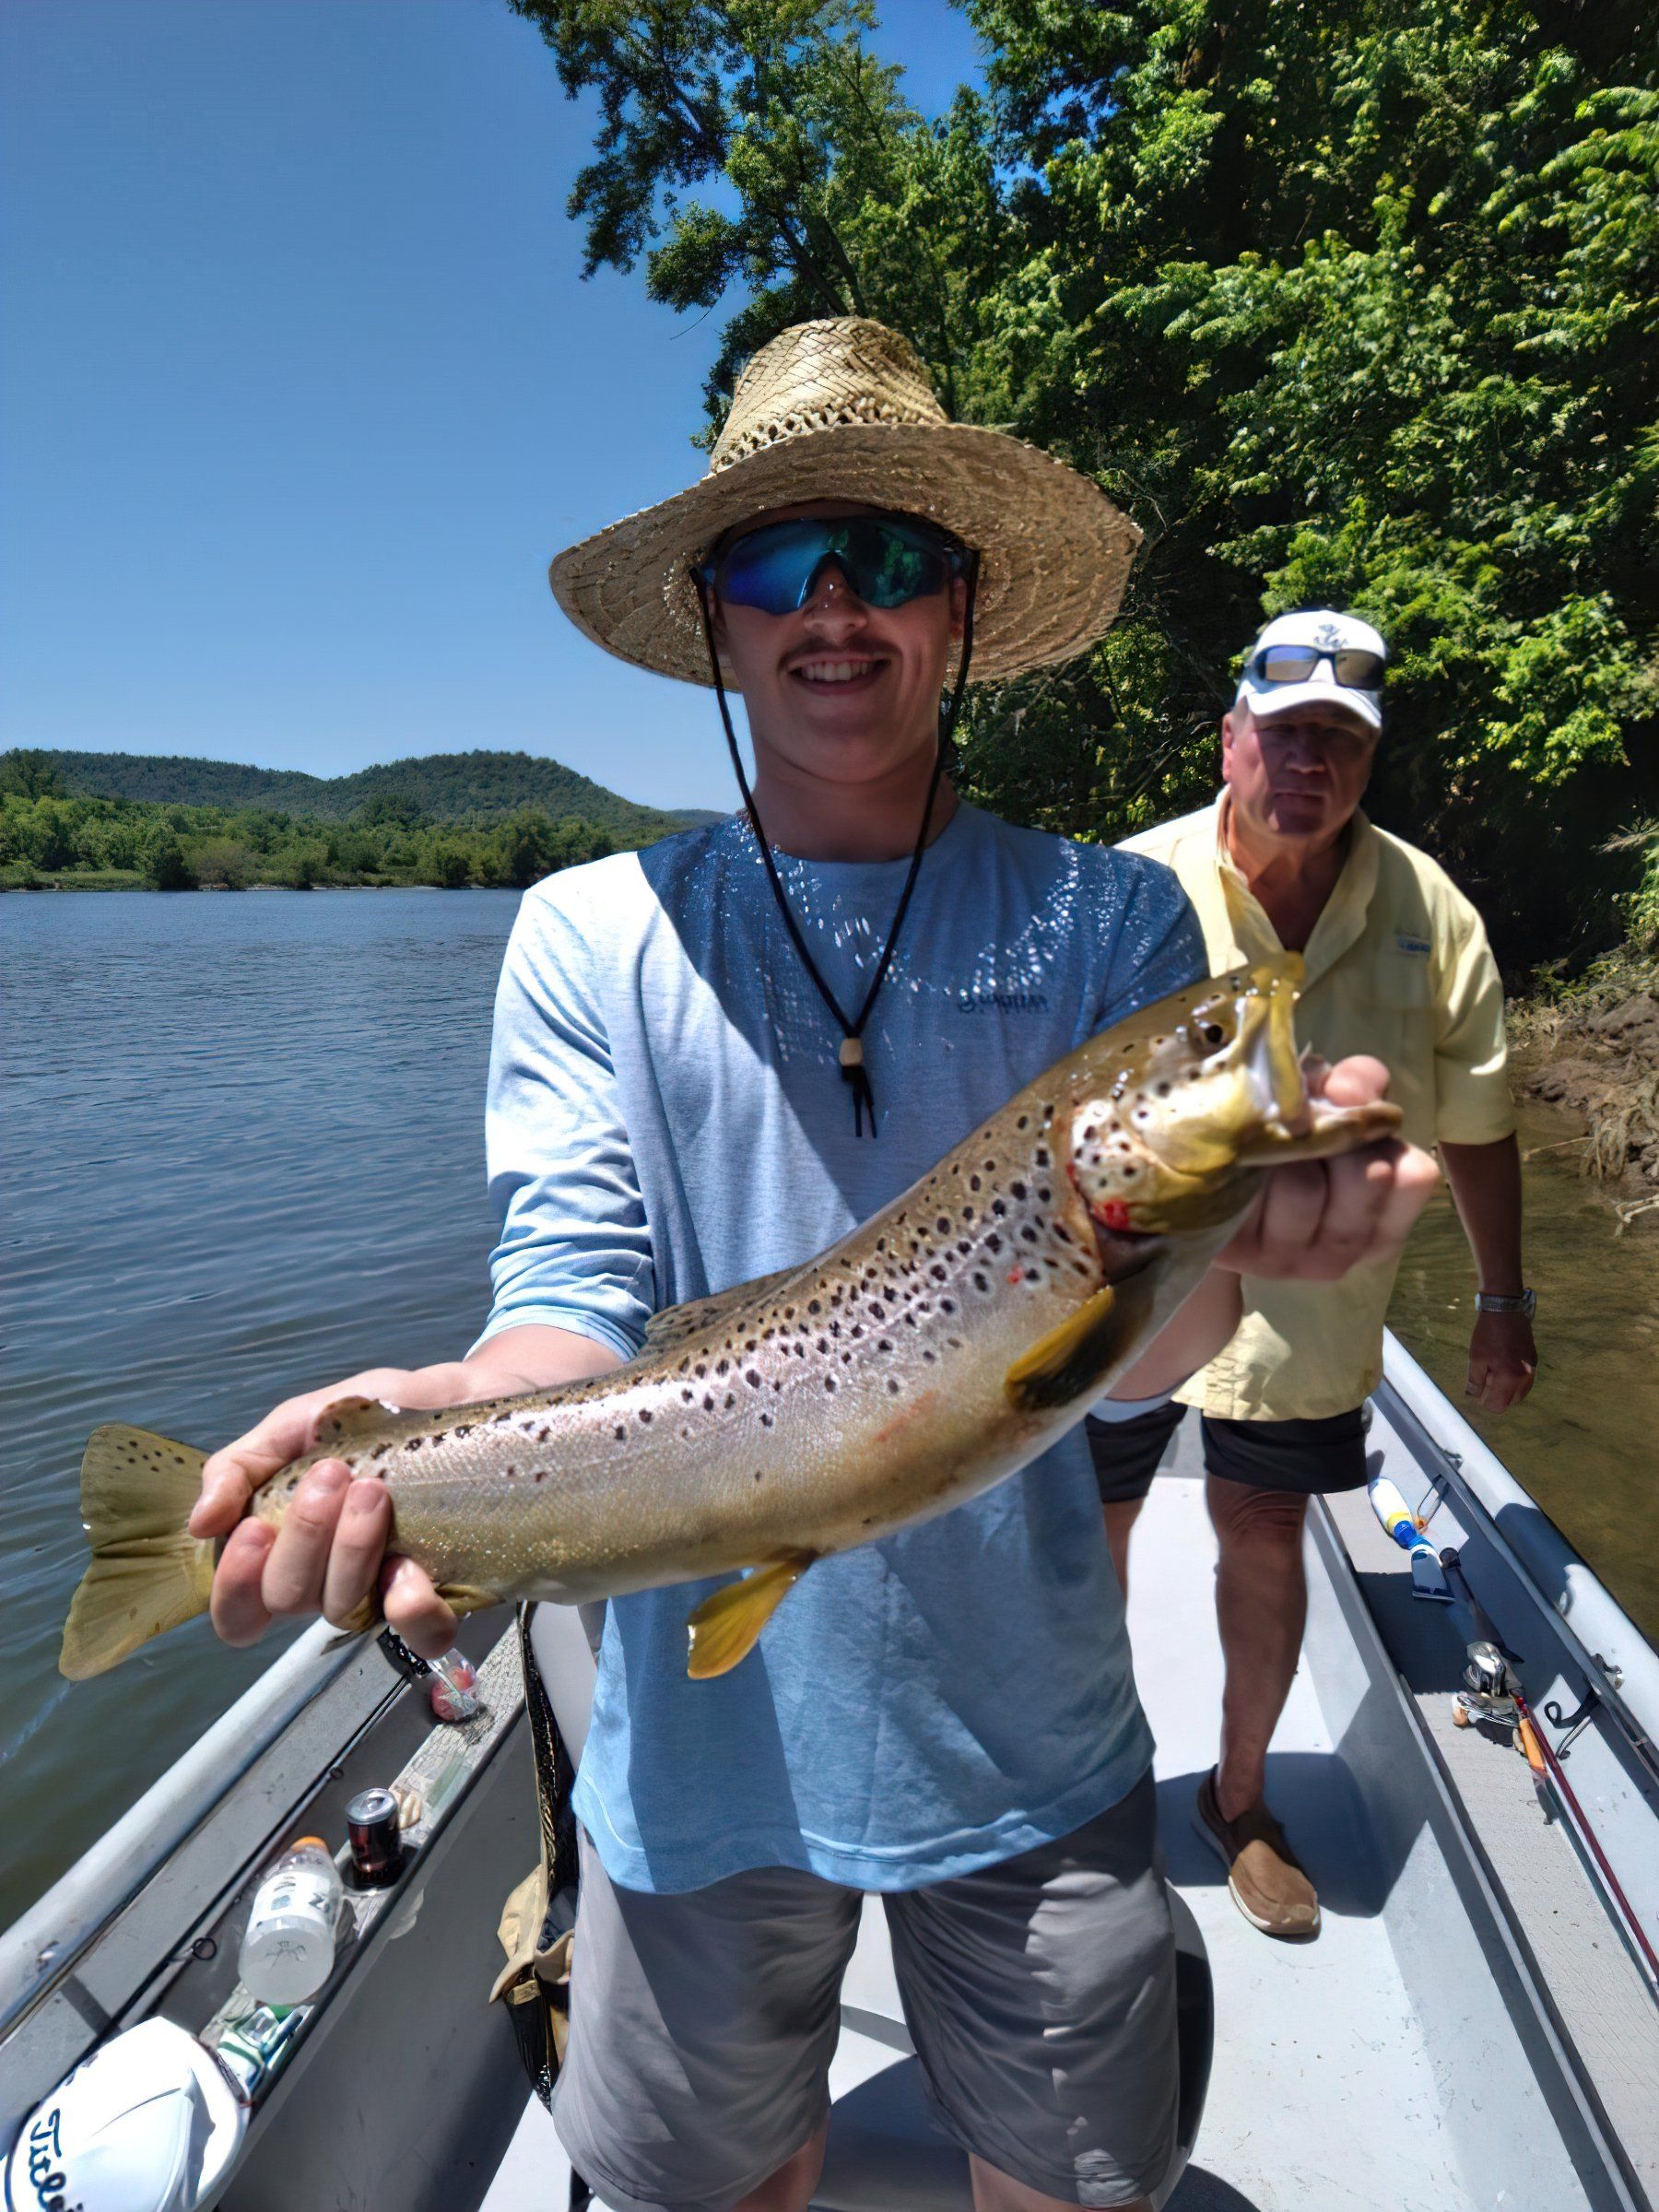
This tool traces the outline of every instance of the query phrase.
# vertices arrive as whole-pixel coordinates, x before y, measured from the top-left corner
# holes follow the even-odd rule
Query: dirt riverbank
[[[1570,1116],[1574,1134],[1549,1147],[1565,1163],[1576,1159],[1583,1172],[1596,1182],[1625,1220],[1634,1220],[1641,1207],[1650,1222],[1659,1221],[1659,960],[1626,959],[1609,964],[1593,982],[1574,993],[1522,1003],[1512,1015],[1512,1073],[1517,1090]]]

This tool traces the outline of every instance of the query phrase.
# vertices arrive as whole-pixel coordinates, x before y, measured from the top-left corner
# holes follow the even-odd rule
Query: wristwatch
[[[1530,1319],[1535,1313],[1535,1290],[1526,1287],[1518,1294],[1499,1294],[1477,1291],[1476,1303],[1477,1313],[1522,1314]]]

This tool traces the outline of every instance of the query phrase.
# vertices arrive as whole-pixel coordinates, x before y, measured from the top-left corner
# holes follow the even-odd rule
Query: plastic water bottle
[[[250,1994],[270,2006],[291,2006],[312,1995],[325,1981],[333,1964],[335,1931],[344,1894],[340,1875],[324,1840],[304,1836],[284,1852],[265,1874],[255,1893],[240,1954],[240,1975]]]

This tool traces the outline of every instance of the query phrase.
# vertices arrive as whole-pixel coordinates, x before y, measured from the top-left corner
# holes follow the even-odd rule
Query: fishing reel
[[[1464,1687],[1454,1696],[1453,1716],[1454,1724],[1465,1728],[1480,1721],[1513,1728],[1521,1718],[1515,1697],[1519,1685],[1512,1668],[1510,1657],[1501,1645],[1489,1639],[1477,1639],[1465,1646],[1466,1664],[1463,1677]]]

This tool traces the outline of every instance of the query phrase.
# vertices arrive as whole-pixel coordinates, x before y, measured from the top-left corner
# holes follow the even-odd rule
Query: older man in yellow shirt
[[[1384,641],[1369,625],[1330,609],[1278,617],[1251,647],[1234,706],[1222,721],[1222,790],[1214,805],[1126,841],[1174,869],[1197,910],[1213,971],[1295,948],[1308,964],[1298,1030],[1328,1061],[1366,1053],[1385,1064],[1410,1142],[1437,1148],[1474,1253],[1480,1287],[1466,1390],[1493,1410],[1524,1397],[1534,1373],[1533,1296],[1522,1280],[1520,1165],[1506,1073],[1501,984],[1477,912],[1431,858],[1371,824],[1359,809],[1381,734]],[[1219,1762],[1198,1794],[1198,1828],[1227,1863],[1234,1902],[1265,1933],[1295,1938],[1318,1932],[1318,1898],[1265,1803],[1266,1753],[1296,1667],[1307,1605],[1300,1544],[1308,1496],[1364,1484],[1363,1401],[1381,1378],[1383,1322],[1396,1268],[1391,1261],[1321,1285],[1243,1280],[1243,1322],[1227,1347],[1164,1407],[1088,1427],[1114,1559],[1125,1584],[1130,1532],[1163,1450],[1187,1405],[1201,1409],[1209,1507],[1220,1544],[1216,1602],[1226,1667]]]

